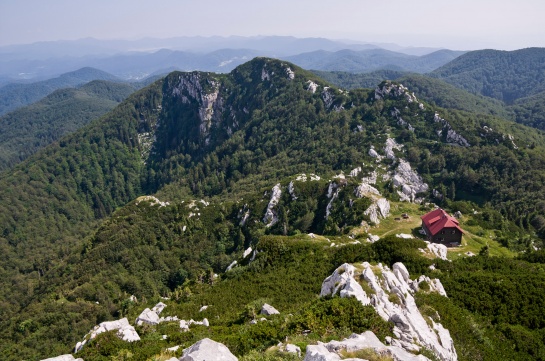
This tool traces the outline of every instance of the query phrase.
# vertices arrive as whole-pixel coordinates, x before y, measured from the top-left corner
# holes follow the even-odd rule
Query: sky
[[[147,0],[0,0],[0,45],[23,44],[41,41],[72,40],[91,37],[99,39],[120,39],[133,40],[146,37],[166,38],[180,36],[229,36],[286,35],[300,37],[322,37],[332,39],[350,39],[356,41],[374,43],[394,43],[404,46],[440,47],[461,50],[472,50],[486,48],[509,50],[531,47],[545,47],[545,0],[535,0],[336,0]]]

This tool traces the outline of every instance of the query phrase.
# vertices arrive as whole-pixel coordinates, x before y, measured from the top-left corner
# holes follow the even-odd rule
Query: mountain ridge
[[[205,283],[234,260],[239,252],[272,235],[296,236],[313,230],[350,243],[355,235],[368,236],[361,223],[374,224],[366,210],[373,203],[372,188],[356,193],[365,180],[387,199],[401,203],[402,195],[412,200],[422,197],[459,207],[480,227],[493,229],[499,243],[518,249],[542,242],[535,234],[545,230],[545,223],[539,215],[545,196],[539,182],[545,169],[543,135],[494,117],[437,108],[419,100],[408,88],[394,82],[384,82],[375,89],[342,91],[291,63],[258,57],[227,74],[175,72],[128,97],[110,113],[30,157],[11,171],[0,175],[0,209],[3,299],[13,300],[0,310],[4,348],[14,355],[35,354],[37,345],[52,344],[48,352],[65,349],[71,335],[59,332],[47,333],[46,321],[64,332],[69,326],[82,332],[78,339],[94,325],[125,311],[123,303],[133,292],[147,299],[178,291],[180,299],[188,295],[185,282]],[[410,259],[415,270],[429,270],[430,264],[416,251],[422,241],[385,241],[372,247],[388,265],[397,257]],[[276,263],[305,259],[312,250],[307,248],[297,256],[281,243],[268,240],[269,249],[255,266],[256,272]],[[354,245],[339,249],[337,261],[367,257],[368,247]],[[428,192],[415,185],[398,183],[402,171],[428,185]],[[41,316],[47,308],[56,316],[67,306],[73,311],[49,321]],[[161,202],[136,198],[153,193]],[[28,342],[24,349],[15,352],[18,340]],[[310,182],[296,180],[301,173],[309,174]]]

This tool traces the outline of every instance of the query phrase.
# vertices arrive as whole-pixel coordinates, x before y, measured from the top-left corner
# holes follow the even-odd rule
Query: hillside
[[[402,83],[414,92],[416,96],[431,104],[444,108],[460,110],[476,113],[480,113],[494,115],[509,120],[513,118],[513,115],[509,108],[502,102],[488,97],[473,94],[449,84],[442,80],[425,75],[403,72],[382,70],[364,74],[357,74],[345,72],[312,71],[317,75],[337,86],[344,89],[373,88],[385,80],[392,80]],[[521,114],[517,121],[519,123],[525,124],[526,114]],[[522,98],[520,102],[522,108],[526,103]],[[534,124],[529,121],[527,125]],[[536,96],[536,100],[541,99]]]
[[[311,70],[311,72],[330,83],[340,88],[350,90],[361,88],[373,89],[384,80],[394,80],[401,77],[407,73],[407,72],[392,70],[379,70],[366,73],[355,73],[340,71]]]
[[[320,70],[325,71],[341,71],[357,73],[366,73],[379,70],[404,71],[408,72],[425,73],[432,71],[456,58],[464,53],[460,51],[442,50],[421,56],[410,55],[382,49],[369,49],[360,51],[348,50],[342,50],[334,52],[328,51],[318,51],[291,56],[282,58],[298,65],[306,69]]]
[[[64,136],[75,131],[88,123],[92,120],[106,114],[135,90],[131,85],[102,81],[92,81],[78,88],[70,88],[57,90],[36,103],[26,106],[0,117],[0,171],[10,168],[27,158],[41,148],[50,144]]]
[[[479,237],[490,234],[495,246],[521,250],[543,247],[545,190],[541,186],[545,171],[544,134],[493,116],[438,108],[416,98],[409,89],[386,81],[373,90],[342,91],[292,64],[258,57],[227,74],[175,72],[128,97],[110,113],[45,148],[0,177],[1,271],[1,350],[10,360],[51,356],[68,352],[96,323],[133,313],[127,300],[132,293],[145,304],[168,294],[180,300],[206,286],[246,249],[267,240],[266,235],[296,236],[314,232],[344,246],[357,238],[362,244],[386,214],[385,202],[436,202],[453,210],[461,210]],[[503,348],[499,335],[513,344],[518,336],[508,332],[537,335],[543,327],[515,317],[501,328],[479,318],[497,298],[472,308],[460,301],[466,296],[461,292],[444,306],[453,327],[462,316],[456,343],[470,346],[466,360],[474,349],[490,356],[496,346]],[[364,244],[361,250],[339,247],[339,254],[304,248],[302,257],[293,253],[294,264],[284,274],[294,274],[309,255],[330,259],[315,275],[321,277],[345,261],[407,262],[411,272],[426,273],[430,264],[416,249],[424,244],[415,240],[413,252],[387,238],[376,243],[374,256]],[[279,242],[272,242],[255,267],[258,273],[279,262],[288,262],[292,253]],[[314,282],[303,292],[281,301],[295,312],[317,290]],[[493,344],[479,344],[478,335],[464,341],[472,316],[478,321],[477,331],[494,338]],[[233,309],[218,333],[225,336],[239,311]],[[157,333],[151,329],[143,349],[157,350]],[[278,337],[265,327],[260,350]],[[249,292],[247,297],[232,301],[232,305],[246,304],[258,295]],[[171,333],[186,343],[196,334]],[[528,280],[538,290],[542,278]],[[103,354],[86,357],[91,360],[115,355]],[[137,197],[153,193],[159,200]],[[121,352],[123,346],[119,344],[109,351]],[[453,306],[462,307],[460,314],[451,310]],[[235,276],[247,279],[241,270]],[[240,349],[239,356],[251,350]]]
[[[472,93],[482,95],[501,100],[508,104],[512,104],[518,99],[534,95],[545,91],[545,48],[529,48],[513,51],[483,50],[469,52],[430,73],[431,75]]]
[[[75,87],[94,80],[101,80],[114,81],[119,80],[117,77],[97,69],[87,67],[75,71],[63,74],[55,78],[34,83],[24,84],[13,83],[5,85],[0,88],[0,116],[18,108],[32,103],[46,96],[56,90],[64,88]]]

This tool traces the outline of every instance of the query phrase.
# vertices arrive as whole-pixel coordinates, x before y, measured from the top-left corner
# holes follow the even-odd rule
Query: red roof
[[[443,209],[439,208],[426,214],[420,217],[427,229],[431,232],[431,235],[434,236],[438,233],[445,228],[455,228],[464,233],[462,229],[459,227],[459,223],[457,219],[449,215],[448,215]]]

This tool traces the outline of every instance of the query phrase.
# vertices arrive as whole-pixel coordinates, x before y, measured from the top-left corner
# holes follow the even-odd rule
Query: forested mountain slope
[[[545,232],[543,180],[545,176],[545,137],[539,132],[492,116],[438,108],[417,99],[408,88],[386,81],[373,90],[340,91],[314,75],[288,63],[259,57],[227,74],[175,72],[130,96],[107,115],[42,150],[0,177],[1,321],[3,351],[15,359],[64,353],[96,323],[125,314],[123,303],[131,293],[149,299],[174,292],[187,282],[201,282],[222,271],[243,249],[260,241],[264,234],[296,235],[302,232],[315,232],[334,237],[349,234],[363,222],[376,223],[366,212],[376,199],[359,191],[362,179],[375,176],[377,191],[392,201],[426,199],[446,204],[460,202],[466,209],[479,208],[475,221],[498,232],[500,242],[517,250],[541,245]],[[403,171],[427,186],[410,184],[408,191],[392,179]],[[136,199],[140,195],[153,193],[167,205],[158,203],[152,198]],[[415,269],[424,270],[429,265],[415,260]],[[273,247],[273,252],[284,255],[288,250]],[[346,255],[336,261],[349,262]],[[309,181],[298,179],[302,172]]]
[[[528,48],[514,51],[482,50],[469,52],[430,73],[431,75],[472,93],[479,94],[501,100],[508,104],[512,104],[515,100],[545,91],[545,48]]]
[[[55,78],[28,84],[21,84],[13,83],[5,85],[0,88],[0,116],[10,111],[37,101],[58,89],[73,87],[95,80],[103,80],[114,81],[119,80],[117,77],[97,69],[86,67],[75,71],[63,74]]]
[[[78,88],[70,88],[57,90],[36,103],[26,106],[0,117],[0,170],[4,170],[12,167],[34,153],[39,149],[82,127],[90,121],[103,115],[112,109],[135,90],[132,85],[97,80],[88,83]]]
[[[383,49],[369,49],[360,51],[348,50],[342,50],[334,52],[328,51],[316,51],[287,57],[283,58],[294,63],[303,68],[324,71],[342,71],[358,73],[364,73],[381,70],[408,71],[408,72],[425,73],[429,72],[449,62],[464,53],[463,51],[440,50],[421,56],[409,55]]]

